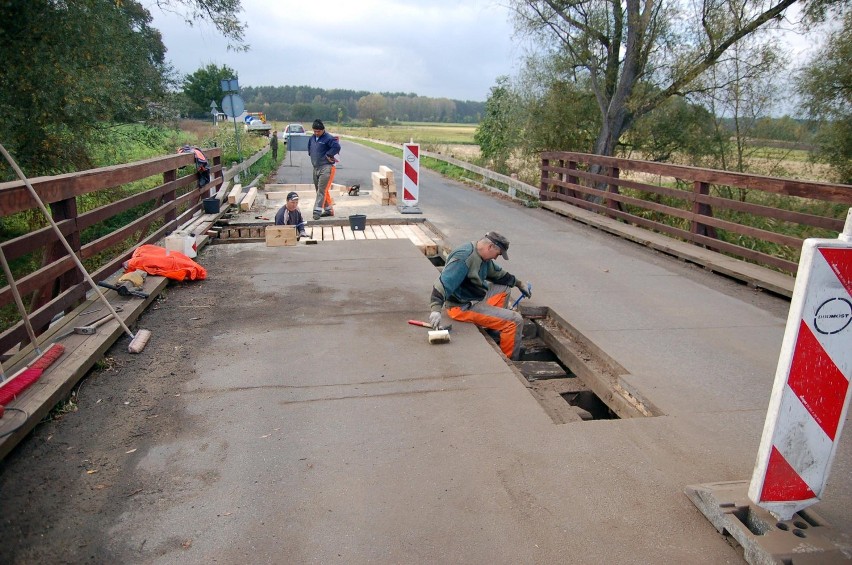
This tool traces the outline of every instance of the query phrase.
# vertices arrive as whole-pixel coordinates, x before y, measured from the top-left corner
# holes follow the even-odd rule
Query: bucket
[[[355,215],[350,215],[349,220],[350,226],[353,231],[362,231],[365,229],[366,221],[366,215],[357,214]]]
[[[203,207],[204,213],[209,214],[215,214],[220,212],[220,203],[218,198],[212,197],[203,199]]]

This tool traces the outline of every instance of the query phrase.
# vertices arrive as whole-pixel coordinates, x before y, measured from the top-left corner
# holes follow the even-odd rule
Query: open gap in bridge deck
[[[548,307],[521,306],[520,311],[524,319],[523,341],[519,361],[506,361],[516,367],[525,380],[528,389],[556,424],[595,420],[661,416],[660,411],[636,392],[625,389],[620,378],[626,371]]]
[[[354,229],[349,225],[310,225],[305,229],[311,240],[323,243],[341,241],[371,241],[393,239],[408,239],[430,259],[440,259],[445,252],[441,236],[436,234],[428,227],[421,222],[397,224],[368,223],[361,229]],[[219,225],[209,233],[213,243],[243,243],[264,241],[266,225]]]

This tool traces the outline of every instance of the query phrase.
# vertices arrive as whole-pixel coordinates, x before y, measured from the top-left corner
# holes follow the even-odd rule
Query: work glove
[[[434,328],[432,329],[438,330],[441,324],[442,317],[440,312],[431,312],[429,320],[430,324]]]
[[[531,291],[528,285],[524,282],[518,279],[515,284],[515,285],[523,295],[527,298],[531,298]]]
[[[118,278],[119,283],[127,281],[131,283],[134,287],[138,288],[142,288],[147,272],[140,270],[136,270],[134,271],[125,273]]]

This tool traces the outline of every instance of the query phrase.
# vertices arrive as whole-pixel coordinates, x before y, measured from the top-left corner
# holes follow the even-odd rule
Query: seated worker
[[[308,237],[305,228],[306,223],[303,219],[302,215],[298,207],[299,199],[297,192],[292,191],[287,194],[285,206],[281,207],[275,215],[275,225],[291,225],[296,226],[299,238]]]
[[[446,305],[448,316],[454,320],[473,323],[479,327],[499,332],[500,349],[510,359],[517,360],[520,351],[523,325],[523,319],[519,313],[508,308],[510,289],[516,286],[526,298],[532,296],[528,286],[494,262],[499,255],[508,260],[509,241],[498,233],[491,231],[477,241],[464,244],[454,249],[448,257],[444,268],[433,286],[430,303],[430,323],[435,330],[440,327],[442,310]]]

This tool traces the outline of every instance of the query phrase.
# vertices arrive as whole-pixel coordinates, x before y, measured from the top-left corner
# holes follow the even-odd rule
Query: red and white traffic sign
[[[849,406],[852,374],[852,208],[844,232],[837,240],[809,239],[804,242],[793,296],[757,460],[748,493],[750,499],[782,520],[788,520],[797,512],[821,500]]]
[[[419,144],[411,143],[407,143],[403,145],[403,168],[404,170],[402,188],[402,206],[407,207],[418,205],[419,193],[419,176],[420,148]]]

